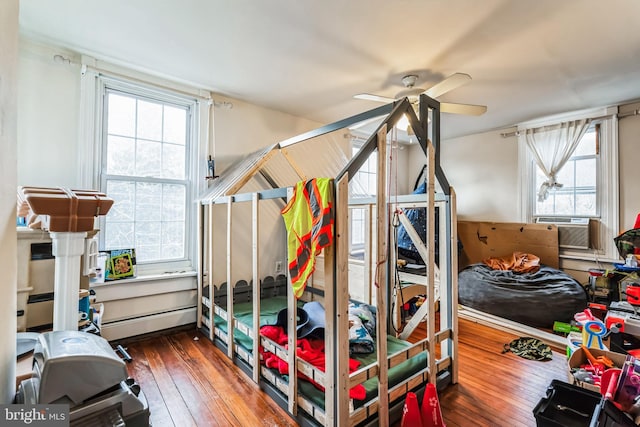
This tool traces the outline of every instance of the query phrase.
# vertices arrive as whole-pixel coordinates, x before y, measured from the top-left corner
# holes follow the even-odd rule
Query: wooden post
[[[260,314],[260,295],[261,287],[259,276],[259,193],[253,193],[252,198],[252,269],[253,283],[252,292],[253,314],[253,368],[253,378],[254,382],[258,383],[260,374],[260,356],[258,350],[259,346]]]
[[[377,340],[377,348],[379,369],[378,380],[378,396],[379,408],[378,413],[379,419],[377,424],[381,427],[388,427],[389,423],[388,371],[387,350],[387,318],[386,295],[388,285],[387,270],[388,252],[387,241],[389,230],[389,222],[387,204],[387,168],[386,139],[387,129],[385,124],[377,134],[378,163],[377,184],[377,210],[378,218],[377,225],[376,270]]]
[[[427,227],[428,259],[426,259],[427,293],[427,299],[426,303],[430,308],[427,314],[427,339],[429,344],[428,357],[429,379],[430,383],[436,384],[437,370],[435,352],[435,289],[435,276],[434,272],[435,268],[435,226],[435,151],[432,142],[427,139],[427,168],[426,172],[427,180],[427,189],[426,193],[427,201]]]
[[[227,273],[227,325],[227,351],[228,357],[232,360],[234,360],[234,322],[233,299],[234,288],[232,280],[233,279],[232,270],[232,208],[234,200],[233,196],[228,196],[227,213]]]
[[[196,241],[197,249],[197,264],[196,268],[198,273],[197,278],[197,329],[199,330],[202,325],[202,299],[203,295],[204,257],[204,249],[203,251],[204,243],[203,241],[204,237],[204,228],[203,223],[204,207],[205,206],[198,202],[197,213],[197,243]]]
[[[458,295],[458,270],[457,221],[457,206],[456,193],[452,187],[450,190],[450,198],[451,238],[451,261],[450,265],[451,273],[450,291],[451,298],[449,302],[451,324],[449,326],[452,332],[451,347],[451,365],[452,383],[455,384],[458,382]]]
[[[209,296],[210,301],[209,312],[209,339],[213,342],[215,335],[215,325],[214,320],[215,316],[214,305],[214,301],[215,289],[213,276],[214,276],[213,266],[214,262],[214,204],[209,202],[208,209],[208,263],[208,274]]]
[[[288,320],[287,324],[288,344],[287,357],[289,381],[288,382],[288,410],[293,416],[297,415],[297,370],[296,355],[297,333],[297,301],[293,289],[290,273],[287,270],[287,280],[288,284],[287,295]],[[290,201],[293,196],[293,188],[289,188],[287,192],[287,200]]]
[[[350,405],[349,390],[349,349],[348,345],[349,335],[348,307],[349,299],[349,285],[348,281],[349,271],[349,232],[348,197],[349,190],[348,185],[348,173],[346,173],[336,185],[335,218],[335,243],[336,247],[335,282],[325,286],[325,302],[328,289],[335,299],[336,312],[327,329],[332,329],[336,332],[331,346],[338,346],[334,353],[335,357],[336,383],[336,393],[331,397],[335,400],[336,420],[334,424],[328,423],[326,425],[349,426]]]

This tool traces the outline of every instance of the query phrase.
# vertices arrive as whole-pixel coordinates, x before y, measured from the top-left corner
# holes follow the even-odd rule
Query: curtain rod
[[[193,98],[199,101],[205,101],[214,106],[228,108],[227,103],[213,100],[211,91],[200,88],[191,83],[173,80],[169,77],[159,75],[155,75],[148,71],[136,69],[87,56],[82,54],[79,62],[69,61],[69,63],[80,65],[80,72],[83,77],[89,69],[94,73],[105,77],[137,83],[148,87],[150,86],[159,88]],[[54,61],[60,62],[61,61],[54,57]]]
[[[607,115],[591,118],[591,120],[599,120],[608,118],[612,117],[616,117],[619,119],[632,116],[640,115],[640,109],[636,109],[625,113],[620,113],[611,115]],[[535,131],[548,126],[540,126],[542,127],[537,127],[520,130],[516,131],[501,133],[500,135],[504,138],[516,136],[520,136],[524,131],[529,130]],[[547,125],[550,126],[555,126],[553,125]]]

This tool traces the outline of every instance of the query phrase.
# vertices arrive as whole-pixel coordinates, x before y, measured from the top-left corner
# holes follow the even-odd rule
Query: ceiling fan
[[[411,103],[415,105],[419,100],[419,95],[425,94],[434,99],[448,92],[464,85],[471,81],[471,76],[463,73],[455,73],[427,89],[415,86],[419,77],[414,74],[405,75],[401,80],[405,89],[397,93],[394,98],[371,94],[364,93],[355,95],[354,98],[379,102],[388,103],[407,97]],[[483,115],[486,111],[488,107],[481,105],[440,102],[440,111],[443,113],[448,113],[470,115]]]

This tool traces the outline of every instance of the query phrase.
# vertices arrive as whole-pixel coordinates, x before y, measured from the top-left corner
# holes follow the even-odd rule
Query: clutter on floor
[[[539,339],[530,337],[521,337],[511,341],[510,343],[504,345],[502,353],[511,352],[525,359],[543,361],[552,359],[552,351],[550,347]]]
[[[33,351],[33,375],[21,382],[14,403],[28,405],[53,404],[69,404],[69,416],[71,425],[110,425],[149,426],[149,407],[145,396],[134,379],[129,377],[125,363],[114,351],[106,340],[98,335],[77,331],[55,331],[37,334]]]
[[[418,402],[418,396],[412,392],[408,392],[405,398],[405,404],[403,410],[403,414],[401,422],[401,427],[446,427],[442,415],[437,393],[436,386],[432,383],[428,383],[425,388],[421,405]]]
[[[595,271],[589,276],[596,302],[590,303],[588,308],[576,313],[571,323],[558,322],[554,323],[554,332],[567,336],[567,367],[569,374],[569,383],[554,380],[549,386],[547,394],[534,409],[537,426],[640,426],[640,355],[640,284],[636,280],[637,276],[626,276],[621,280],[617,266],[615,273]],[[615,287],[625,281],[624,288],[618,293]]]

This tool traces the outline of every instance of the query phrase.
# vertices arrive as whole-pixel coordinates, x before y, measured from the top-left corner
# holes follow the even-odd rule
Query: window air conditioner
[[[558,229],[558,239],[560,248],[573,249],[589,249],[594,246],[591,237],[592,220],[588,218],[553,217],[540,217],[536,218],[536,223],[555,224]]]

